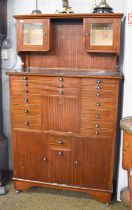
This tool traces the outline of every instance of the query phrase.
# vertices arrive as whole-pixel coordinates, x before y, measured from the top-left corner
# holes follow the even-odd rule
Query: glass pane
[[[90,35],[90,45],[101,46],[112,46],[113,44],[113,24],[105,23],[93,23],[95,24],[91,24]]]
[[[25,42],[22,44],[27,45],[43,45],[43,24],[39,23],[41,24],[37,23],[24,23],[24,27],[23,34],[24,32],[23,36],[24,38],[23,42]]]

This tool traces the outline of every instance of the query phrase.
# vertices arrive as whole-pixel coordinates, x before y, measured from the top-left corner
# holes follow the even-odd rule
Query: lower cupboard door
[[[62,151],[54,150],[50,150],[49,159],[49,172],[50,182],[52,183],[65,184],[70,185],[71,183],[71,161],[72,163],[71,155],[71,151]]]
[[[74,157],[73,181],[73,185],[90,188],[107,190],[112,189],[112,181],[113,167],[112,148],[112,144],[110,139],[94,139],[86,140],[86,138],[78,140],[77,140],[75,145],[74,152],[75,156]]]
[[[35,132],[15,131],[13,133],[13,166],[14,178],[18,178],[30,180],[39,181],[48,181],[48,167],[47,148],[47,135]]]

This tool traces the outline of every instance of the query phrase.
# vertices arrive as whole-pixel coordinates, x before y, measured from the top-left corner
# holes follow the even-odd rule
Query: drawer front
[[[132,135],[128,133],[124,132],[123,149],[123,169],[126,169],[124,170],[130,171],[132,167]]]
[[[72,150],[72,138],[63,136],[49,136],[49,147],[51,150],[55,150],[68,151]]]
[[[22,95],[18,95],[16,96],[12,96],[11,101],[12,99],[12,104],[24,105],[25,104],[37,105],[41,105],[41,95],[27,95],[29,96]]]
[[[39,115],[40,117],[41,113],[41,108],[40,106],[30,105],[12,105],[12,115],[13,117],[24,116],[37,116]]]
[[[35,117],[13,117],[12,119],[12,123],[14,128],[19,128],[32,129],[36,129],[40,130],[41,128],[41,117],[39,116]]]
[[[94,98],[92,99],[85,99],[84,103],[88,104],[87,105],[87,109],[102,110],[106,110],[104,109],[109,110],[110,110],[115,108],[115,104],[112,102],[114,101],[108,98],[100,100],[102,99],[95,100]]]
[[[107,138],[105,137],[110,138],[112,138],[114,135],[113,129],[108,129],[110,128],[104,129],[97,129],[93,128],[89,129],[90,128],[84,129],[86,128],[82,129],[84,128],[81,129],[82,135],[82,136],[86,136],[92,138],[103,138],[101,137]]]

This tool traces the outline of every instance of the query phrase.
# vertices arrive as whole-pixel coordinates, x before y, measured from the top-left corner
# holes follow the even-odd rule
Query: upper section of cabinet
[[[120,49],[120,37],[121,19],[123,16],[123,14],[112,14],[52,14],[46,15],[48,14],[40,15],[25,15],[15,16],[17,23],[17,48],[18,52],[21,51],[47,51],[51,50],[51,48],[52,38],[54,40],[54,36],[51,32],[51,23],[53,24],[58,19],[64,20],[68,22],[69,21],[74,21],[79,23],[79,25],[81,20],[83,26],[82,33],[84,36],[84,49],[86,52],[95,53],[93,52],[100,53],[119,53]],[[53,35],[51,40],[51,33]]]

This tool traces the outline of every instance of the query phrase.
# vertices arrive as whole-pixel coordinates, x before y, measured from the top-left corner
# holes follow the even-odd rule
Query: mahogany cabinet
[[[53,15],[37,15],[14,16],[17,20],[17,28],[18,46],[18,50],[24,62],[25,68],[20,71],[7,71],[10,79],[10,95],[11,115],[12,137],[13,163],[14,176],[13,177],[14,188],[19,191],[26,190],[31,187],[36,186],[46,187],[60,189],[86,192],[97,199],[103,202],[110,203],[113,190],[113,177],[115,161],[116,137],[116,131],[118,123],[117,115],[118,115],[120,92],[120,86],[123,75],[117,69],[119,54],[120,26],[122,14],[57,14]],[[38,37],[38,32],[34,31],[34,25],[31,34],[33,39],[29,38],[30,45],[23,45],[23,39],[27,44],[27,35],[24,39],[23,27],[32,28],[28,24],[36,24],[37,30],[44,29],[42,25],[46,23],[50,29],[52,24],[52,41],[50,38],[50,33],[47,31],[45,39],[51,40],[44,46],[39,46],[34,44],[34,36]],[[95,44],[91,47],[89,44],[89,34],[87,34],[92,26],[89,24],[93,24],[93,31],[90,33],[96,38],[90,38]],[[47,50],[52,42],[54,47],[45,53],[40,51]],[[102,43],[102,36],[106,36],[106,40]],[[39,33],[39,39],[37,42],[41,41],[40,30]],[[23,23],[28,25],[24,26]],[[105,54],[104,52],[110,52]]]

